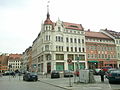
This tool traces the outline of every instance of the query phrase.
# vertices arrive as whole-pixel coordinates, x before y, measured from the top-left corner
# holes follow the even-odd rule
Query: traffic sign
[[[69,59],[66,61],[70,64],[73,62],[71,61],[73,60]]]

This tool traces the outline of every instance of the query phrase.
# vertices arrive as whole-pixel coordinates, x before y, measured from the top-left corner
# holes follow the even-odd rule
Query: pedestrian
[[[14,78],[15,76],[15,72],[12,72],[11,74]]]
[[[101,82],[104,82],[104,79],[105,71],[101,70],[100,69],[99,73],[101,77]]]

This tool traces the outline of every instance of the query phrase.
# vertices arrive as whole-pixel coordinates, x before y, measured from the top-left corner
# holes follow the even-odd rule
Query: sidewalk
[[[40,74],[39,78],[39,81],[44,83],[52,85],[56,87],[62,88],[68,90],[112,90],[109,84],[107,79],[105,79],[105,82],[101,82],[100,77],[101,76],[93,76],[95,77],[95,81],[97,82],[93,83],[87,83],[89,84],[81,83],[74,83],[74,78],[75,77],[71,78],[71,82],[72,82],[70,86],[69,82],[69,78],[62,78],[64,77],[56,79],[51,79],[49,74],[46,79],[46,76],[41,76]],[[77,80],[79,80],[78,77]],[[70,87],[71,86],[73,87]]]

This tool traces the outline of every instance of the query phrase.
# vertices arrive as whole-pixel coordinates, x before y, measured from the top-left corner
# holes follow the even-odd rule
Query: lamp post
[[[10,79],[10,68],[12,68],[12,65],[9,65],[9,81]]]
[[[79,74],[79,82],[80,80],[80,64],[79,63],[80,57],[78,55],[77,59],[77,63],[78,67],[77,67]]]

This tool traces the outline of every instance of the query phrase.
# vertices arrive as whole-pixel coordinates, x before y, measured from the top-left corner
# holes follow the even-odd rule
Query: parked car
[[[106,73],[105,71],[105,77],[108,78],[109,77],[109,73],[114,70],[117,70],[115,68],[111,68],[113,69],[109,69]]]
[[[111,83],[120,83],[120,70],[118,69],[110,71],[107,77],[107,78],[110,84]]]
[[[54,70],[51,72],[51,78],[60,78],[60,73],[58,71]]]
[[[4,76],[13,75],[13,73],[16,73],[12,71],[5,71],[2,75]]]
[[[36,72],[27,72],[29,73],[25,73],[23,76],[23,80],[26,81],[37,81],[38,80],[38,76]]]
[[[73,77],[73,72],[70,70],[64,70],[64,77]]]
[[[103,69],[102,70],[106,72],[113,67],[111,66],[105,66],[101,68]]]

